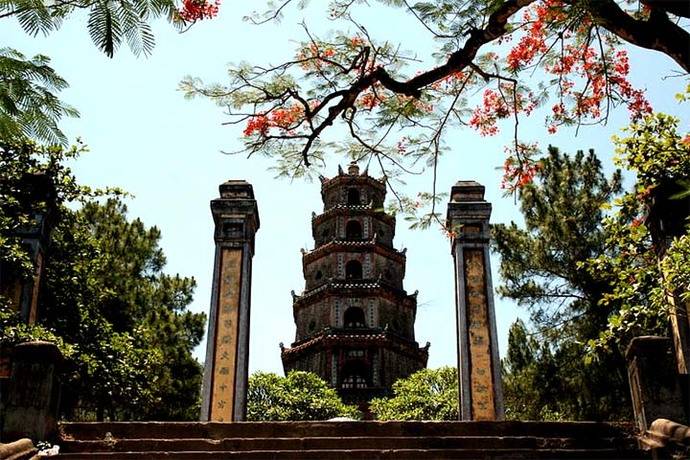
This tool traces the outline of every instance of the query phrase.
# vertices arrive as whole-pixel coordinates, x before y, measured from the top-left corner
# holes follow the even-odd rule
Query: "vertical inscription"
[[[334,323],[335,327],[341,327],[342,325],[342,320],[340,309],[340,304],[338,299],[336,298],[334,301],[335,317],[335,321]]]
[[[676,357],[676,362],[678,373],[682,374],[686,374],[690,373],[688,360],[690,352],[690,340],[688,337],[687,306],[680,298],[672,293],[668,293],[666,297],[667,302],[670,307],[670,313],[671,333],[674,345],[674,350]]]
[[[39,292],[43,267],[43,252],[39,251],[37,255],[36,261],[36,265],[34,275],[34,283],[32,289],[32,293],[30,303],[30,307],[28,316],[28,320],[29,324],[35,324],[37,315],[38,306],[38,302]]]
[[[337,257],[337,276],[340,278],[345,278],[344,258],[344,254],[338,254]]]
[[[374,299],[370,297],[369,301],[368,312],[368,316],[369,322],[368,327],[372,328],[376,327],[375,320],[375,308]]]
[[[219,282],[217,325],[215,341],[214,369],[210,413],[210,421],[231,421],[234,408],[234,402],[236,355],[238,344],[238,328],[242,253],[242,249],[223,249],[221,253],[221,278]]]
[[[331,383],[334,388],[337,384],[338,378],[337,374],[338,358],[336,354],[337,353],[332,353],[331,358]]]
[[[467,316],[466,321],[469,341],[470,375],[471,408],[474,420],[492,420],[496,419],[495,408],[490,342],[490,327],[488,313],[488,304],[486,294],[486,285],[484,261],[484,254],[482,249],[465,249],[463,253],[465,271]]]

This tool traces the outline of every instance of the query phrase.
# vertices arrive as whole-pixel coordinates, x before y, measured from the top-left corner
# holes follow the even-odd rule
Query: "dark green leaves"
[[[371,410],[378,420],[458,420],[458,377],[456,368],[450,367],[442,367],[437,369],[424,369],[394,383],[392,388],[394,395],[389,398],[377,398],[371,401]]]
[[[39,324],[31,327],[22,324],[0,295],[0,343],[12,344],[19,340],[46,338],[57,341],[70,359],[62,402],[62,413],[72,420],[119,419],[193,420],[198,418],[201,367],[191,352],[201,341],[204,331],[205,315],[187,311],[196,284],[194,279],[163,273],[165,257],[159,245],[161,231],[155,227],[148,227],[138,219],[128,219],[125,205],[113,194],[105,201],[93,199],[100,193],[78,185],[64,162],[80,153],[76,148],[65,151],[59,147],[40,147],[30,143],[5,144],[0,145],[0,261],[3,273],[32,274],[33,268],[20,239],[12,236],[17,228],[29,220],[32,213],[49,204],[34,202],[27,208],[22,177],[42,171],[56,186],[56,225],[47,251],[42,291],[39,300]],[[69,202],[82,204],[79,210],[66,206]]]
[[[340,416],[359,418],[359,412],[355,407],[343,404],[337,393],[315,374],[301,371],[290,371],[285,378],[272,373],[258,372],[250,376],[247,397],[247,421],[287,421],[310,420],[325,420]]]
[[[148,55],[152,52],[155,42],[150,26],[147,21],[152,14],[156,14],[156,10],[162,5],[154,4],[156,9],[152,12],[147,2],[143,1],[117,1],[103,0],[94,3],[90,12],[88,24],[89,33],[95,45],[105,53],[108,57],[112,57],[124,40],[135,55]]]
[[[122,43],[126,42],[131,51],[136,55],[148,55],[152,52],[155,42],[150,24],[151,20],[163,16],[177,27],[184,25],[177,13],[175,0],[79,0],[52,3],[39,0],[0,0],[0,12],[7,16],[15,16],[24,30],[30,35],[47,34],[59,28],[65,18],[79,10],[88,10],[87,30],[94,44],[109,57],[113,56]]]
[[[57,122],[64,116],[77,117],[78,113],[75,109],[61,102],[54,93],[66,88],[67,84],[49,65],[49,58],[40,54],[29,59],[18,51],[8,48],[0,48],[0,139],[7,141],[17,140],[22,137],[27,137],[51,144],[66,145],[67,139],[57,126]]]

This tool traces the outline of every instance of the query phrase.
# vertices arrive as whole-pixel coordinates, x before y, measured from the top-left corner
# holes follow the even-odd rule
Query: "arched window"
[[[345,274],[347,280],[357,280],[362,279],[362,266],[360,262],[356,260],[350,260],[345,266]]]
[[[368,380],[369,371],[367,366],[362,360],[352,360],[354,361],[349,361],[344,365],[342,374],[343,378],[341,382],[341,388],[347,389],[360,388],[367,388],[369,379]]]
[[[344,324],[346,328],[363,328],[366,326],[365,321],[365,317],[364,312],[361,308],[357,307],[350,307],[345,311],[344,316]]]
[[[349,220],[346,225],[346,240],[358,240],[362,238],[362,227],[358,220]]]
[[[347,192],[347,204],[350,205],[359,205],[361,204],[360,193],[358,189],[354,188],[349,188]]]

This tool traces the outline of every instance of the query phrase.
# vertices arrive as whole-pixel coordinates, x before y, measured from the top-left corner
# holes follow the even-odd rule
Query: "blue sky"
[[[200,23],[181,35],[163,21],[155,23],[157,46],[149,58],[136,58],[124,47],[111,60],[94,48],[86,29],[86,17],[76,16],[67,21],[61,30],[46,37],[32,38],[24,34],[13,19],[0,22],[4,44],[28,55],[39,53],[50,55],[54,69],[71,84],[60,96],[82,113],[79,119],[64,120],[61,125],[72,140],[79,136],[92,150],[73,165],[80,182],[95,186],[120,186],[135,196],[128,201],[130,215],[162,229],[162,244],[168,259],[167,271],[197,278],[198,286],[191,309],[208,312],[213,259],[212,222],[208,202],[217,196],[217,185],[228,179],[244,179],[253,183],[262,223],[257,236],[253,278],[250,370],[282,371],[278,343],[292,343],[294,336],[290,290],[303,290],[300,248],[311,249],[310,215],[322,209],[318,183],[275,181],[266,159],[221,154],[241,147],[241,127],[223,126],[223,111],[205,100],[186,101],[176,87],[185,75],[199,76],[208,81],[223,81],[227,63],[245,61],[257,64],[280,63],[293,55],[296,42],[306,37],[299,23],[303,20],[320,35],[333,25],[324,19],[326,7],[316,1],[307,11],[290,10],[281,23],[253,26],[241,19],[264,3],[225,0],[218,18]],[[396,248],[408,247],[405,286],[409,293],[419,289],[416,335],[419,343],[431,342],[429,366],[456,365],[452,258],[449,242],[438,230],[410,231],[400,218],[397,227]],[[513,197],[504,197],[499,187],[504,145],[510,143],[511,127],[505,124],[499,136],[484,138],[467,128],[448,132],[449,151],[441,164],[438,182],[440,191],[448,191],[456,180],[474,179],[487,186],[487,199],[493,203],[492,222],[520,221]],[[611,171],[611,135],[627,124],[627,113],[619,109],[605,127],[584,127],[576,138],[574,129],[562,129],[555,135],[547,135],[542,117],[535,115],[521,122],[522,138],[538,141],[540,146],[557,145],[565,152],[594,148]],[[665,78],[678,67],[663,55],[631,49],[632,83],[645,88],[655,109],[682,116],[687,128],[687,108],[676,103],[673,95],[684,87],[684,78]],[[403,49],[415,50],[423,62],[434,47],[423,29],[394,10],[379,6],[355,9],[356,15],[374,36],[401,43]],[[496,299],[500,348],[505,353],[508,328],[521,311],[509,301]],[[430,176],[410,178],[404,190],[411,194],[430,188]],[[330,163],[326,175],[336,175],[338,161]],[[499,262],[494,256],[492,263],[495,274]],[[196,356],[204,355],[201,346]]]

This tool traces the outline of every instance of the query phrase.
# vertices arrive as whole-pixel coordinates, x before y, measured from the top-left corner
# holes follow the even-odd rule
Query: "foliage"
[[[0,138],[7,141],[16,140],[24,136],[52,144],[66,145],[67,141],[63,133],[59,130],[57,123],[62,116],[77,117],[79,112],[63,103],[53,94],[67,88],[67,83],[49,65],[50,61],[48,57],[41,55],[28,59],[18,51],[8,48],[0,48]]]
[[[180,30],[200,20],[217,16],[220,0],[210,3],[205,0],[182,0],[180,7],[175,0],[125,0],[114,2],[95,0],[76,0],[51,2],[31,0],[0,0],[0,18],[15,17],[25,32],[33,36],[40,34],[46,35],[60,28],[64,20],[84,10],[88,11],[87,29],[95,45],[110,58],[124,42],[135,55],[148,55],[152,52],[155,41],[150,22],[163,16]],[[78,111],[59,100],[56,93],[69,86],[49,65],[50,59],[42,54],[28,59],[19,51],[9,48],[0,48],[0,139],[7,141],[17,141],[24,137],[51,144],[67,145],[67,139],[56,123],[64,116],[77,117]]]
[[[614,136],[618,162],[636,172],[638,182],[637,187],[641,193],[646,188],[672,181],[683,180],[687,181],[690,176],[690,136],[681,137],[678,130],[679,119],[662,113],[658,113],[646,117],[638,122],[632,124],[622,131],[630,134],[626,137]]]
[[[0,232],[4,246],[11,249],[10,254],[20,254],[23,250],[19,241],[11,236],[15,227],[30,220],[32,211],[49,203],[28,203],[23,197],[22,179],[27,173],[42,172],[51,178],[56,187],[57,218],[47,253],[41,296],[39,300],[39,324],[31,327],[21,324],[4,301],[0,318],[4,326],[0,333],[0,342],[8,344],[31,338],[55,339],[68,356],[70,365],[60,411],[71,419],[193,419],[197,417],[202,366],[191,355],[203,336],[204,315],[185,311],[191,301],[195,280],[163,274],[165,258],[159,246],[160,230],[147,227],[137,219],[129,221],[126,216],[127,210],[114,193],[105,202],[96,199],[101,193],[78,185],[64,161],[78,156],[79,149],[64,150],[58,147],[45,148],[29,143],[3,146],[0,212]],[[6,257],[3,250],[3,270],[25,271],[26,255]]]
[[[11,308],[4,298],[0,296],[0,330],[2,330],[0,337],[0,346],[10,347],[23,342],[41,340],[52,342],[56,345],[63,356],[69,359],[75,354],[75,348],[70,344],[65,343],[62,338],[55,334],[50,330],[42,326],[34,324],[27,324],[22,321],[19,314]]]
[[[290,371],[285,378],[272,373],[258,372],[251,375],[249,379],[247,395],[247,421],[287,421],[310,420],[324,420],[341,416],[359,419],[360,413],[355,407],[343,404],[337,393],[315,374],[301,371]]]
[[[510,328],[508,354],[502,361],[504,402],[507,420],[626,420],[631,418],[628,386],[624,360],[615,354],[603,355],[597,360],[584,360],[583,344],[571,341],[561,341],[554,344],[542,339],[518,319]]]
[[[632,338],[639,335],[666,335],[667,312],[662,292],[660,288],[661,274],[658,267],[658,259],[654,251],[650,234],[647,227],[641,220],[645,212],[644,204],[635,193],[628,193],[617,201],[618,209],[616,213],[604,219],[603,226],[607,231],[606,249],[604,253],[587,261],[583,267],[607,284],[608,288],[600,300],[601,305],[611,312],[606,323],[597,337],[593,337],[587,342],[588,349],[605,353],[613,349],[624,349]]]
[[[664,288],[666,292],[672,293],[677,292],[681,293],[681,298],[687,302],[690,298],[690,234],[686,234],[673,240],[661,263],[661,270],[664,276]]]
[[[497,134],[501,120],[509,120],[513,124],[506,186],[511,190],[529,181],[534,174],[536,148],[519,137],[520,120],[551,101],[545,123],[550,133],[562,126],[604,123],[615,106],[625,105],[634,120],[652,111],[643,91],[630,85],[630,64],[622,43],[627,42],[661,52],[674,59],[682,70],[690,71],[690,33],[676,19],[690,16],[686,8],[674,6],[674,2],[645,2],[642,11],[637,3],[614,0],[585,1],[535,0],[420,1],[380,0],[384,4],[418,19],[421,29],[436,41],[437,49],[433,56],[417,56],[413,51],[405,52],[396,44],[371,35],[369,29],[355,18],[365,2],[332,0],[328,9],[330,19],[348,29],[319,37],[305,26],[306,40],[298,44],[294,55],[277,65],[239,63],[230,67],[228,83],[207,85],[197,78],[187,77],[180,85],[189,97],[206,96],[228,111],[228,124],[243,125],[244,152],[273,156],[278,174],[292,177],[315,174],[311,165],[321,167],[331,151],[373,164],[390,181],[403,172],[417,172],[426,167],[436,171],[447,131],[457,126],[469,126],[483,135]],[[289,3],[306,4],[285,0],[270,3],[269,11],[252,17],[256,23],[278,20]],[[332,142],[329,126],[341,125],[349,142],[345,144]],[[433,208],[436,184],[433,179],[430,198],[425,204]],[[437,220],[434,212],[424,214],[423,220]],[[471,97],[478,92],[482,96],[477,105]]]
[[[517,320],[511,327],[509,333],[508,356],[502,360],[503,389],[506,419],[511,420],[565,420],[573,411],[566,406],[570,398],[563,398],[566,388],[559,372],[559,365],[547,342],[540,342],[530,333],[522,320]],[[574,364],[581,365],[579,358]]]
[[[458,420],[458,378],[457,369],[452,367],[442,367],[437,369],[424,369],[397,381],[392,385],[393,396],[389,398],[376,398],[371,401],[370,409],[375,415],[378,420]]]
[[[65,163],[79,155],[85,149],[74,147],[66,150],[57,146],[49,147],[41,146],[29,141],[23,142],[0,142],[0,229],[0,263],[13,268],[22,277],[29,276],[32,269],[30,262],[21,244],[21,240],[17,235],[20,229],[30,223],[30,212],[35,211],[45,212],[50,204],[45,202],[32,202],[29,209],[25,180],[28,175],[44,173],[52,183],[58,184],[53,204],[58,207],[68,202],[97,195],[87,187],[79,186]]]
[[[622,352],[634,336],[666,333],[669,313],[668,296],[672,293],[687,293],[690,288],[690,254],[687,231],[671,242],[661,263],[645,220],[654,197],[669,184],[686,188],[690,170],[690,144],[678,131],[678,119],[662,114],[645,116],[625,130],[628,136],[615,138],[619,163],[637,172],[637,182],[631,192],[617,198],[620,187],[607,187],[611,193],[598,194],[607,182],[584,180],[590,186],[572,189],[579,179],[589,176],[603,178],[600,164],[591,164],[588,169],[570,167],[548,172],[548,161],[536,174],[536,183],[525,187],[519,194],[528,230],[536,224],[543,227],[536,238],[515,226],[496,227],[497,248],[503,257],[501,271],[507,282],[499,291],[529,306],[536,331],[531,332],[521,323],[512,327],[508,358],[504,363],[507,405],[513,416],[519,418],[617,418],[627,416],[618,409],[628,397]],[[547,208],[558,226],[545,215],[539,216],[540,204],[524,200],[534,191],[549,197],[561,196],[561,200],[551,199]],[[588,233],[574,239],[569,236],[573,230],[563,231],[570,215]],[[547,173],[567,180],[555,189],[542,177]],[[537,343],[533,336],[547,337],[547,345]],[[616,207],[615,213],[604,215],[600,209]],[[570,298],[568,302],[553,303],[549,298]],[[687,191],[670,199],[687,199]],[[572,196],[572,204],[562,200]]]
[[[116,2],[89,0],[79,0],[59,2],[45,2],[30,0],[3,0],[0,4],[0,18],[15,17],[26,33],[35,36],[39,34],[46,35],[60,28],[64,20],[82,11],[88,11],[87,29],[94,44],[110,58],[122,44],[126,43],[135,55],[149,55],[154,47],[155,41],[150,22],[156,19],[163,17],[180,29],[199,20],[211,18],[217,14],[219,1],[210,4],[203,0],[182,0],[179,6],[175,0],[127,0]]]
[[[645,220],[652,197],[660,187],[674,183],[687,189],[690,175],[690,146],[687,135],[683,137],[678,131],[678,120],[665,114],[654,114],[633,125],[626,130],[628,137],[615,137],[619,162],[633,169],[637,174],[638,180],[634,189],[617,202],[618,211],[603,222],[609,236],[607,240],[607,256],[594,258],[588,263],[587,268],[590,272],[604,275],[611,288],[601,301],[615,313],[609,317],[608,325],[596,340],[591,341],[589,345],[595,349],[609,349],[614,346],[624,346],[631,337],[641,334],[662,333],[668,315],[667,292],[677,292],[687,287],[687,268],[690,264],[686,248],[688,235],[681,235],[669,246],[660,270],[655,249]],[[686,197],[687,193],[682,194],[671,199],[680,199]]]
[[[513,222],[509,225],[499,224],[493,226],[494,250],[501,255],[500,275],[504,283],[497,288],[499,295],[517,300],[519,304],[529,308],[534,320],[547,329],[568,323],[583,312],[595,308],[604,287],[597,284],[597,280],[578,265],[590,258],[601,254],[606,236],[601,226],[604,208],[621,190],[621,171],[616,171],[609,179],[604,176],[601,163],[592,150],[586,155],[579,150],[573,158],[550,146],[547,156],[541,162],[533,183],[527,184],[517,193],[521,211],[525,221],[524,231]]]
[[[501,256],[500,274],[504,282],[498,289],[499,294],[514,299],[529,310],[534,330],[530,331],[521,322],[512,326],[507,359],[504,363],[507,409],[516,418],[615,419],[627,417],[629,395],[624,359],[620,348],[614,346],[594,356],[586,354],[588,342],[597,339],[606,328],[616,306],[602,302],[610,291],[609,280],[605,272],[587,270],[585,263],[592,258],[599,257],[608,260],[614,250],[606,245],[610,234],[602,224],[604,217],[603,211],[621,191],[620,171],[615,171],[609,179],[604,175],[601,164],[592,151],[586,154],[579,152],[572,158],[552,147],[540,164],[533,182],[520,189],[518,197],[526,228],[521,230],[515,223],[493,226],[495,249]]]
[[[201,367],[192,356],[192,349],[199,344],[203,335],[204,315],[184,311],[191,301],[195,280],[161,273],[166,260],[158,244],[161,234],[156,227],[147,229],[140,220],[127,221],[125,205],[111,199],[102,204],[88,203],[56,229],[51,258],[46,268],[48,272],[44,302],[46,319],[69,340],[80,345],[80,367],[70,386],[71,397],[82,413],[105,411],[111,418],[193,419],[198,401],[201,377]]]

